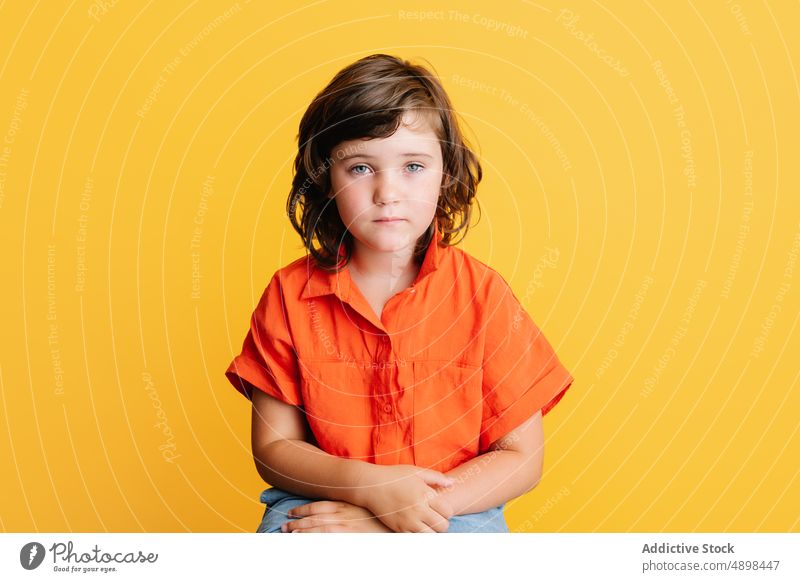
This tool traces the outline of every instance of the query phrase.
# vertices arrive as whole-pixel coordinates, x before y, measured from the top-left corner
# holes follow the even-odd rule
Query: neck
[[[358,276],[368,277],[374,279],[383,280],[391,286],[398,282],[406,282],[410,284],[417,275],[419,268],[413,256],[415,245],[413,244],[403,249],[391,252],[382,252],[356,244],[350,260],[350,266]]]

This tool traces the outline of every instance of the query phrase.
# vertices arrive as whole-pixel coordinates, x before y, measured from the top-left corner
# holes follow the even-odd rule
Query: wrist
[[[364,461],[353,460],[351,467],[351,481],[353,485],[351,489],[352,504],[367,508],[369,508],[370,501],[373,499],[375,488],[378,485],[376,477],[378,466]]]

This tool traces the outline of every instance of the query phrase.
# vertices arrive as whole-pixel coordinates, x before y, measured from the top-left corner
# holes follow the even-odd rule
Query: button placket
[[[380,368],[382,363],[389,359],[391,352],[391,344],[389,338],[385,333],[381,333],[377,343],[377,347],[375,351],[375,359],[373,363],[374,367]]]

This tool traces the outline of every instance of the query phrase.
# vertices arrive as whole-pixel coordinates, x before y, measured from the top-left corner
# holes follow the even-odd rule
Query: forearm
[[[254,458],[258,472],[265,481],[274,486],[306,497],[345,501],[358,506],[363,502],[364,474],[369,468],[369,463],[357,460],[341,458],[327,453],[307,442],[299,440],[277,440],[254,452]]]
[[[535,487],[541,477],[542,471],[541,458],[536,456],[527,456],[517,451],[509,450],[496,450],[488,452],[462,464],[445,474],[456,482],[453,486],[445,490],[440,490],[439,496],[447,500],[456,515],[481,512],[504,503],[529,491]]]

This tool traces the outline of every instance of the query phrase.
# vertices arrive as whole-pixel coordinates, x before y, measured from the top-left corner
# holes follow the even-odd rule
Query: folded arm
[[[520,496],[534,488],[538,483],[542,475],[544,442],[541,411],[537,411],[534,415],[515,429],[493,443],[487,452],[464,463],[445,474],[455,481],[454,485],[440,492],[438,496],[449,503],[455,515],[481,512]]]
[[[273,398],[257,388],[252,388],[252,399],[253,403],[251,441],[253,456],[259,474],[269,484],[305,497],[344,501],[360,506],[363,471],[368,469],[368,463],[358,460],[341,458],[328,454],[309,442],[314,440],[302,410]]]
[[[394,531],[447,531],[447,520],[452,514],[448,505],[436,497],[434,487],[448,486],[452,482],[439,472],[408,465],[380,466],[357,460],[340,458],[326,453],[308,441],[314,440],[302,410],[276,399],[253,387],[252,451],[258,472],[266,482],[285,490],[307,497],[345,502],[368,510],[370,515]],[[329,503],[315,508],[328,511],[334,508]],[[315,503],[305,505],[307,512]]]

